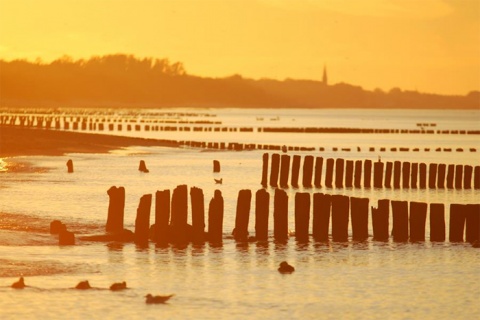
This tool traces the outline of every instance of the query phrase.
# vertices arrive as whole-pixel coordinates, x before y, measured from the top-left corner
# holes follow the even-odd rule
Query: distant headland
[[[121,107],[138,108],[187,107],[286,108],[336,108],[459,109],[480,109],[480,91],[473,91],[464,96],[456,95],[443,95],[410,91],[404,91],[399,88],[394,88],[387,92],[377,89],[373,91],[365,90],[361,87],[345,83],[328,84],[326,69],[322,81],[286,79],[282,81],[269,79],[248,79],[238,75],[222,78],[207,78],[187,74],[181,62],[171,63],[168,59],[138,58],[131,55],[116,54],[95,57],[85,60],[74,60],[68,57],[63,57],[50,63],[32,62],[24,60],[0,61],[0,107]]]

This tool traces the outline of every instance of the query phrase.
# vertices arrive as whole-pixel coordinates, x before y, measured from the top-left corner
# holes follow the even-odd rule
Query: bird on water
[[[114,283],[110,286],[110,290],[114,291],[118,291],[122,290],[127,289],[127,286],[125,281],[124,281],[120,283]]]
[[[91,287],[88,281],[88,280],[84,281],[79,282],[75,288],[76,289],[84,290],[87,289],[91,289]]]
[[[145,296],[146,300],[146,304],[157,304],[164,303],[174,296],[174,294],[163,296],[153,296],[150,294],[148,294]]]
[[[18,289],[22,289],[26,286],[24,282],[24,278],[22,277],[20,277],[18,281],[14,282],[11,286],[13,288]]]
[[[292,266],[287,263],[289,262],[284,261],[280,263],[280,267],[278,269],[279,272],[283,274],[290,273],[294,272],[295,270],[296,269]]]

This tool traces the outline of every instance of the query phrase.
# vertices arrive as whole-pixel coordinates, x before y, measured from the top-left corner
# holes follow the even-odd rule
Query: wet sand
[[[95,134],[54,130],[27,128],[8,126],[0,126],[0,157],[6,157],[36,155],[46,155],[50,156],[63,155],[67,153],[103,153],[124,147],[133,146],[157,146],[176,147],[179,145],[174,141],[168,140],[125,137],[100,134]]]

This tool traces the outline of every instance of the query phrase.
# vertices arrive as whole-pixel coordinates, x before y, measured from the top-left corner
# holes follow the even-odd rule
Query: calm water
[[[227,238],[234,226],[237,193],[242,189],[258,190],[260,186],[263,151],[234,152],[185,149],[131,147],[106,154],[71,154],[60,157],[19,157],[1,160],[0,169],[15,166],[16,170],[0,172],[0,318],[161,318],[275,318],[356,319],[360,318],[397,319],[472,319],[480,314],[478,299],[480,295],[480,251],[469,244],[437,243],[381,243],[370,240],[366,242],[296,244],[294,237],[286,244],[238,244]],[[51,219],[61,219],[76,235],[101,233],[105,226],[108,204],[107,190],[113,185],[126,187],[125,226],[133,231],[137,205],[141,195],[175,187],[180,184],[203,188],[206,205],[217,188],[221,190],[225,201],[224,233],[226,238],[222,247],[200,246],[157,248],[152,244],[146,250],[129,245],[81,242],[72,247],[58,247],[56,238],[48,234]],[[145,132],[115,133],[166,139],[224,142],[264,143],[324,147],[326,152],[291,152],[295,154],[361,160],[390,160],[480,165],[480,141],[476,135],[274,134],[265,133]],[[211,116],[204,119],[220,121],[227,126],[293,126],[383,128],[416,129],[416,123],[436,123],[436,130],[478,130],[480,111],[436,111],[268,110],[201,110]],[[289,188],[289,228],[294,230],[293,199],[296,192],[320,192],[369,198],[372,206],[380,199],[446,203],[447,207],[451,203],[478,203],[479,190],[326,189]],[[145,293],[177,295],[166,305],[144,305]],[[283,259],[295,266],[297,271],[290,275],[281,275],[275,270]],[[69,289],[85,278],[100,289],[83,292]],[[112,283],[125,280],[131,289],[120,293],[105,290]],[[8,286],[23,273],[30,288],[14,290]],[[391,147],[421,148],[419,152],[390,152]],[[137,170],[140,159],[145,160],[150,173],[142,174]],[[75,174],[67,174],[65,163],[69,159],[74,160]],[[221,161],[221,173],[212,173],[212,159]],[[434,152],[438,148],[463,148],[465,152]],[[248,231],[254,235],[253,208]],[[216,186],[213,179],[222,177],[225,183]],[[335,148],[351,148],[351,152],[331,151]],[[268,188],[271,195],[271,213],[274,189]],[[380,147],[388,148],[385,152],[378,152]],[[368,147],[375,147],[376,152],[370,152]],[[273,231],[272,217],[269,230]]]

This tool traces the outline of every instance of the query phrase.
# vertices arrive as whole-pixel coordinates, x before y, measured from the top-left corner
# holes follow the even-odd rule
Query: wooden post
[[[401,169],[401,162],[399,161],[395,161],[394,164],[394,188],[396,189],[400,188]]]
[[[310,211],[310,193],[303,193],[297,192],[295,195],[295,232],[296,240],[300,242],[308,242],[309,238],[308,231],[309,231]]]
[[[480,204],[466,204],[466,235],[465,237],[467,242],[473,243],[480,240]]]
[[[281,157],[281,161],[280,178],[280,187],[283,188],[288,188],[288,181],[290,166],[290,156],[285,154],[284,153]]]
[[[419,168],[420,166],[420,180],[419,182],[421,190],[426,188],[426,164],[424,163],[420,163]]]
[[[124,217],[125,195],[125,191],[124,187],[118,187],[112,186],[107,192],[109,199],[109,203],[107,220],[106,227],[106,232],[110,232],[114,233],[119,232],[123,232],[124,226]]]
[[[409,234],[408,229],[409,224],[408,213],[408,201],[392,201],[392,207],[393,227],[392,232],[394,241],[398,241],[402,242],[404,241],[408,241]]]
[[[217,160],[213,160],[213,172],[215,173],[219,173],[221,171],[220,162]]]
[[[193,186],[190,190],[190,195],[192,211],[192,239],[193,243],[197,244],[205,242],[205,214],[204,197],[203,190]]]
[[[326,162],[326,171],[325,186],[332,189],[333,177],[334,159],[330,158],[328,158]]]
[[[343,184],[344,168],[344,159],[340,158],[338,158],[336,159],[335,170],[335,187],[338,188],[343,188]]]
[[[463,165],[456,165],[455,168],[455,189],[462,189],[463,175]]]
[[[364,187],[366,188],[370,188],[371,186],[371,177],[372,165],[372,161],[368,159],[364,161]]]
[[[435,163],[431,163],[429,166],[429,180],[428,178],[429,184],[429,188],[434,189],[436,188],[437,172],[437,164]]]
[[[265,189],[261,189],[256,192],[256,198],[255,205],[256,203],[255,218],[255,223],[256,239],[259,241],[264,241],[268,240],[268,229],[269,211],[269,207],[270,195]]]
[[[407,189],[410,188],[410,166],[411,168],[410,162],[403,162],[402,165],[402,187],[403,189]]]
[[[375,162],[374,165],[374,187],[377,188],[382,188],[383,186],[383,177],[384,163],[379,160],[380,161]]]
[[[464,179],[463,188],[466,189],[471,189],[471,185],[472,177],[473,167],[469,165],[465,165],[464,168]]]
[[[377,208],[371,206],[372,214],[373,238],[373,240],[380,241],[387,241],[389,237],[389,214],[390,200],[386,199],[379,199],[378,202]]]
[[[275,189],[274,200],[274,210],[273,214],[274,222],[274,239],[277,241],[286,241],[288,238],[288,197],[285,191],[281,189]]]
[[[139,205],[137,209],[137,213],[135,223],[135,234],[134,238],[135,240],[135,244],[142,246],[147,246],[149,241],[150,218],[150,214],[152,198],[152,194],[146,194],[148,195],[143,195],[140,199]]]
[[[291,185],[296,188],[298,188],[298,181],[300,165],[301,157],[298,155],[294,155],[293,157],[292,170],[291,181]]]
[[[388,162],[386,163],[385,178],[385,187],[387,188],[391,188],[392,173],[393,169],[393,164],[392,162]]]
[[[323,185],[321,183],[322,173],[323,161],[323,157],[316,157],[315,168],[315,174],[314,183],[315,187],[319,188]]]
[[[360,160],[356,160],[355,162],[354,181],[354,186],[357,188],[361,188],[362,167],[362,161]]]
[[[332,195],[332,241],[338,241],[343,242],[348,241],[348,233],[349,211],[349,197],[341,195]]]
[[[251,190],[244,189],[239,191],[237,200],[236,215],[235,223],[234,236],[235,240],[240,241],[247,241],[249,233],[248,234],[249,213],[250,215],[251,199],[252,195]]]
[[[454,180],[455,170],[455,166],[454,164],[450,164],[449,166],[448,164],[447,179],[447,188],[449,189],[453,189],[454,187]]]
[[[270,177],[270,186],[275,187],[279,186],[278,185],[279,168],[280,156],[280,155],[275,153],[276,154],[272,154],[272,163]]]
[[[445,182],[446,168],[446,164],[439,164],[437,168],[437,188],[445,188]]]
[[[157,244],[162,245],[166,245],[169,241],[169,234],[170,208],[170,190],[167,189],[162,191],[156,191],[155,198],[155,216],[154,239]]]
[[[425,227],[426,223],[427,207],[428,207],[427,203],[414,202],[410,202],[410,217],[409,222],[410,222],[409,226],[410,230],[410,241],[425,241]]]
[[[188,210],[188,190],[187,185],[178,185],[173,191],[171,205],[171,220],[170,227],[172,234],[171,243],[183,244],[188,242],[187,228]]]
[[[313,232],[313,238],[317,241],[328,241],[329,237],[330,208],[331,206],[331,196],[326,194],[318,193],[314,193],[313,198],[313,226],[312,230]]]
[[[411,168],[411,188],[415,189],[417,188],[418,172],[418,163],[412,163]]]
[[[480,166],[475,166],[474,171],[474,189],[480,189]]]
[[[445,222],[444,203],[430,203],[430,241],[435,241],[442,242],[446,240],[445,231]]]
[[[352,234],[352,239],[356,241],[364,241],[368,239],[368,218],[369,198],[359,198],[351,197],[350,200],[351,212]]]
[[[302,179],[303,186],[308,188],[312,187],[312,183],[313,165],[313,160],[314,160],[313,156],[309,155],[308,155],[304,157],[303,174],[303,181]]]
[[[214,195],[209,204],[208,230],[208,238],[211,243],[221,243],[223,239],[223,227],[224,205],[224,201],[220,190],[215,190]]]
[[[69,159],[66,164],[67,168],[67,172],[69,173],[73,173],[74,171],[73,165],[73,161],[70,159]]]
[[[458,204],[450,204],[450,213],[449,236],[449,242],[464,242],[464,236],[466,217],[467,216],[466,211],[466,205]]]
[[[267,187],[268,175],[268,169],[269,155],[268,153],[264,153],[262,159],[262,178],[261,185],[265,188]]]
[[[352,160],[347,160],[346,163],[346,170],[345,181],[345,185],[348,189],[349,188],[353,187],[353,179],[354,161]]]

